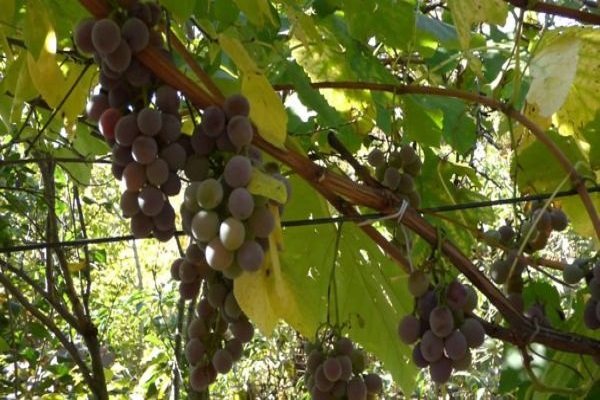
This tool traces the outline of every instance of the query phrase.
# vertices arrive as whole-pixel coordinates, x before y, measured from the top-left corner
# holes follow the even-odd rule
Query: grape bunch
[[[320,343],[307,343],[305,347],[307,353],[306,370],[304,378],[305,385],[313,400],[330,399],[365,400],[381,394],[383,390],[383,383],[380,376],[374,373],[364,373],[368,358],[362,349],[356,347],[349,338],[333,335],[327,341]]]
[[[254,327],[240,308],[233,293],[233,281],[208,266],[200,249],[193,243],[187,248],[185,257],[177,260],[173,263],[171,271],[173,278],[181,281],[180,288],[180,293],[183,299],[193,299],[198,293],[201,282],[205,283],[193,317],[190,321],[187,330],[187,340],[184,353],[190,367],[190,386],[197,391],[204,391],[215,381],[219,373],[225,374],[231,370],[233,363],[239,361],[243,355],[243,345],[251,340],[254,334]]]
[[[193,153],[188,159],[185,167],[186,175],[192,180],[184,193],[184,201],[181,208],[183,230],[204,250],[206,261],[210,267],[230,278],[236,278],[242,271],[256,272],[263,264],[268,246],[268,238],[275,228],[276,222],[274,204],[266,197],[252,194],[248,186],[255,173],[263,173],[275,180],[281,180],[286,191],[290,190],[284,177],[273,171],[272,165],[263,165],[260,151],[250,144],[253,136],[253,129],[249,119],[249,104],[243,96],[235,95],[226,99],[223,108],[209,107],[204,112],[201,123],[196,128],[190,140]]]
[[[422,270],[415,270],[409,275],[408,284],[409,291],[416,299],[416,309],[414,313],[403,317],[398,326],[398,334],[401,341],[408,345],[414,344],[412,358],[415,365],[420,368],[428,367],[432,380],[439,384],[446,383],[450,378],[453,370],[465,370],[469,368],[472,359],[471,350],[482,345],[485,338],[485,329],[479,320],[470,316],[477,305],[477,294],[472,287],[453,280],[447,284],[440,284],[435,287],[431,284],[429,276]]]
[[[600,262],[593,263],[588,260],[580,259],[576,259],[573,263],[566,265],[563,270],[563,277],[564,281],[570,284],[576,284],[585,278],[590,296],[587,300],[584,307],[584,313],[583,317],[585,326],[589,329],[594,330],[600,329]]]
[[[371,151],[367,157],[369,164],[375,168],[376,176],[383,186],[394,192],[401,198],[406,200],[414,208],[420,207],[421,198],[414,185],[414,179],[420,175],[422,168],[422,162],[418,155],[412,147],[405,145],[398,150],[388,154],[386,159],[386,153],[376,148]]]
[[[153,236],[162,241],[170,240],[175,231],[175,211],[169,201],[169,197],[178,194],[181,189],[181,181],[177,172],[184,168],[187,153],[184,140],[181,136],[181,119],[178,112],[180,100],[176,90],[157,81],[149,70],[136,60],[135,54],[150,45],[162,48],[162,40],[156,28],[160,15],[160,7],[154,3],[142,3],[133,1],[127,10],[118,10],[114,14],[114,19],[87,19],[79,23],[75,30],[74,42],[80,51],[93,55],[100,67],[100,91],[91,97],[87,109],[88,118],[98,122],[101,133],[112,148],[112,169],[114,177],[120,180],[124,189],[119,203],[124,217],[131,218],[131,231],[136,238]]]

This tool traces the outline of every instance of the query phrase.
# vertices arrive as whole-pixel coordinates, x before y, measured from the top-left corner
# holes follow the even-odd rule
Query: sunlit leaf
[[[249,21],[253,24],[259,27],[263,27],[266,22],[268,22],[274,26],[276,22],[275,19],[271,11],[268,0],[235,0],[235,2],[242,12],[244,12]]]
[[[255,168],[253,171],[252,176],[247,188],[253,194],[262,196],[275,201],[281,204],[285,204],[287,200],[287,191],[285,185],[280,180],[276,179],[271,176],[266,174]]]
[[[471,29],[474,24],[485,22],[501,25],[505,23],[508,13],[508,3],[502,0],[449,0],[448,3],[462,47],[466,49],[470,47],[471,37]]]

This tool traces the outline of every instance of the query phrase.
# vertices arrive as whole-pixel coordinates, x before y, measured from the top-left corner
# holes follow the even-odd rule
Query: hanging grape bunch
[[[422,166],[422,162],[418,155],[412,147],[406,145],[399,148],[398,150],[385,153],[379,149],[375,148],[368,154],[367,159],[368,163],[375,168],[375,175],[382,185],[395,193],[401,200],[405,200],[412,208],[418,208],[421,202],[421,198],[415,187],[414,182],[415,178],[421,174]],[[401,251],[405,252],[407,244],[410,243],[410,233],[400,227],[396,220],[388,219],[383,222],[392,232],[393,236],[393,242],[396,243]]]
[[[528,309],[524,311],[524,303],[522,295],[524,284],[522,275],[527,266],[524,260],[518,256],[518,252],[524,242],[524,251],[530,253],[543,249],[547,244],[552,231],[564,231],[568,225],[568,220],[565,213],[561,209],[550,206],[544,210],[543,203],[535,202],[528,211],[525,219],[521,224],[517,232],[508,224],[502,225],[498,229],[487,231],[486,236],[509,248],[503,254],[490,265],[490,277],[497,285],[503,285],[508,299],[516,309],[542,325],[550,325],[544,313],[544,308],[542,304],[534,304]]]
[[[587,290],[590,295],[585,304],[583,317],[585,326],[589,329],[594,330],[600,329],[600,262],[590,262],[592,260],[576,259],[573,263],[566,265],[563,270],[563,279],[566,283],[573,284],[577,284],[584,278],[587,285]]]
[[[161,83],[135,58],[135,54],[149,46],[154,46],[165,52],[157,26],[160,19],[160,7],[155,3],[144,3],[133,1],[127,10],[116,9],[111,18],[82,20],[74,30],[74,40],[77,47],[82,53],[91,54],[100,68],[99,80],[100,86],[99,92],[92,95],[87,107],[87,114],[90,119],[98,122],[101,133],[112,148],[112,169],[114,177],[120,180],[124,189],[121,197],[120,206],[124,217],[131,218],[131,230],[136,239],[152,235],[162,241],[170,240],[175,231],[175,212],[168,198],[180,192],[181,184],[177,171],[183,168],[187,154],[181,138],[181,119],[179,115],[179,97],[175,89]]]
[[[281,203],[275,202],[275,198],[287,199],[289,190],[286,180],[274,170],[272,165],[263,165],[260,151],[250,144],[253,136],[253,129],[249,119],[249,103],[243,96],[235,95],[226,99],[223,108],[213,106],[206,109],[191,138],[191,146],[194,152],[188,159],[185,168],[186,174],[191,181],[184,193],[184,200],[181,210],[183,229],[205,252],[206,261],[210,267],[232,279],[243,271],[254,272],[260,268],[265,258],[265,252],[268,248],[268,239],[276,224],[275,211]],[[276,193],[271,199],[251,192],[250,184],[255,175],[268,182]]]
[[[325,340],[314,343],[306,343],[305,348],[307,353],[306,370],[304,377],[304,382],[313,400],[328,399],[366,400],[381,394],[383,389],[383,384],[380,376],[374,373],[365,373],[367,358],[365,352],[361,349],[356,347],[350,339],[333,332],[327,332]]]
[[[428,367],[432,380],[439,384],[446,383],[450,378],[453,370],[467,370],[471,363],[471,350],[482,345],[485,337],[485,331],[479,320],[470,316],[477,305],[477,295],[474,289],[455,280],[448,283],[439,283],[435,285],[431,282],[427,273],[422,270],[415,270],[409,275],[408,284],[409,291],[415,298],[415,312],[402,318],[398,326],[398,334],[401,341],[408,345],[414,345],[412,355],[414,364],[420,368]]]
[[[187,340],[185,348],[185,356],[190,366],[190,386],[197,391],[202,391],[207,389],[209,385],[215,381],[219,373],[226,374],[232,367],[234,362],[239,361],[243,354],[243,345],[251,340],[254,334],[254,327],[240,308],[233,293],[233,281],[208,266],[203,252],[195,243],[191,243],[186,250],[185,257],[177,260],[173,263],[171,272],[174,279],[180,280],[180,293],[182,298],[189,299],[197,295],[200,285],[204,282],[204,288],[197,304],[196,309],[187,329]]]

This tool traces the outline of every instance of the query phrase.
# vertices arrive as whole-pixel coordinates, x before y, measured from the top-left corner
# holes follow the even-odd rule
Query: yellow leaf
[[[251,179],[247,187],[250,192],[255,195],[259,195],[275,201],[281,204],[285,204],[287,201],[287,191],[285,185],[280,181],[264,173],[258,169],[254,168]]]
[[[563,37],[547,46],[537,53],[531,62],[530,74],[532,79],[526,98],[528,102],[537,106],[538,113],[543,117],[550,117],[564,104],[576,74],[578,61],[578,55],[580,47],[580,40],[576,37]]]
[[[448,2],[458,35],[461,46],[465,49],[469,48],[471,39],[471,27],[475,24],[485,22],[501,25],[505,23],[508,12],[508,6],[506,2],[502,0],[449,0]]]
[[[84,269],[85,269],[86,265],[85,261],[79,261],[81,262],[69,263],[67,265],[69,272],[73,273],[81,271]]]
[[[29,71],[25,64],[27,56],[23,53],[13,64],[9,69],[16,75],[14,91],[15,94],[11,108],[11,122],[15,122],[20,121],[21,115],[23,111],[23,102],[31,99],[35,97],[37,93],[30,76]]]
[[[38,59],[36,60],[31,53],[27,53],[27,66],[33,84],[43,98],[51,108],[57,107],[61,101],[65,92],[65,79],[58,65],[54,54],[50,52],[47,45],[41,51]],[[54,32],[50,32],[47,38],[47,42],[55,41]]]
[[[67,122],[66,127],[68,131],[77,118],[82,112],[85,106],[87,98],[95,82],[96,72],[95,68],[88,68],[85,71],[85,66],[78,64],[70,64],[66,79],[61,92],[61,99],[69,93],[69,97],[65,101],[62,107],[64,113],[64,117]]]
[[[224,52],[233,60],[241,74],[242,85],[241,86],[242,94],[247,97],[251,107],[250,118],[257,128],[260,134],[265,140],[278,147],[282,148],[285,140],[287,127],[287,114],[279,97],[267,79],[258,68],[241,43],[237,39],[221,34],[219,36],[219,42]]]

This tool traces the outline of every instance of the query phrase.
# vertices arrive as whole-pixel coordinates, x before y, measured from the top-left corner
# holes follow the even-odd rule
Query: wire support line
[[[86,245],[112,243],[140,239],[130,235],[123,235],[121,236],[80,239],[50,243],[29,243],[21,245],[9,246],[0,249],[0,254],[4,254],[16,252],[58,248],[65,247],[74,247]],[[511,198],[452,205],[422,208],[419,212],[427,214],[456,211],[460,210],[482,208],[494,206],[512,204],[531,201],[539,201],[546,200],[552,197],[552,194],[539,194],[537,195],[528,195]],[[389,214],[381,213],[366,213],[355,216],[339,216],[297,220],[289,220],[280,222],[282,227],[288,228],[304,226],[312,226],[344,222],[361,222],[384,218]],[[568,197],[578,195],[576,190],[559,191],[554,198]],[[595,193],[600,192],[600,185],[588,188],[589,193]],[[182,231],[176,231],[173,236],[186,236],[187,234]],[[151,239],[151,237],[141,239]]]

